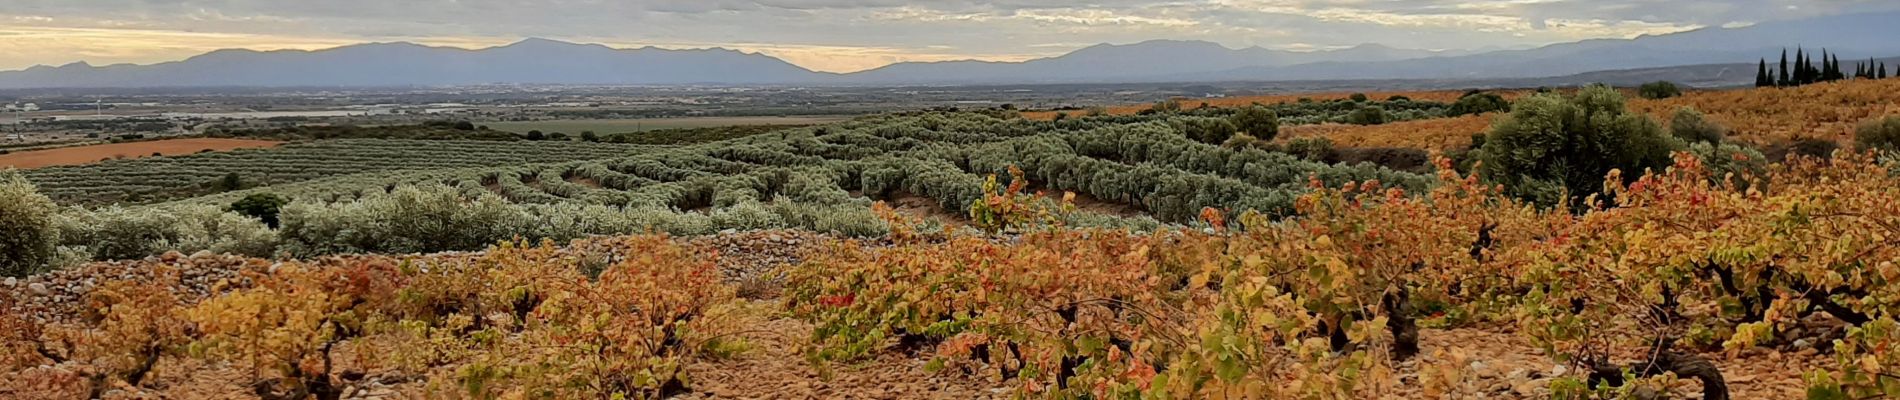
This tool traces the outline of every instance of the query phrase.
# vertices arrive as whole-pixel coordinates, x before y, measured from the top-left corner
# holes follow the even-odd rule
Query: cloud
[[[0,11],[0,70],[84,59],[98,63],[164,61],[222,47],[307,48],[354,42],[401,40],[472,47],[540,37],[613,44],[736,48],[780,56],[800,65],[827,71],[861,70],[891,62],[960,59],[1016,60],[1056,54],[1095,43],[1125,43],[1153,39],[1210,40],[1234,47],[1256,46],[1287,49],[1333,48],[1368,43],[1428,49],[1530,46],[1592,38],[1615,38],[1828,14],[1900,9],[1900,2],[1880,0],[1101,0],[1087,2],[1067,0],[410,0],[9,0]]]

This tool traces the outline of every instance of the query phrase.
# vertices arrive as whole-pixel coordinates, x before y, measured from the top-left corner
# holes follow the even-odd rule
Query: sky
[[[1014,61],[1058,55],[1097,43],[1131,43],[1154,39],[1205,40],[1236,48],[1256,46],[1284,50],[1322,50],[1372,43],[1401,48],[1441,50],[1520,48],[1595,38],[1626,38],[1719,26],[1740,26],[1772,20],[1900,9],[1900,0],[1121,0],[1070,1],[1048,0],[637,0],[0,0],[0,71],[84,61],[97,65],[172,61],[223,48],[278,49],[318,49],[358,43],[399,41],[472,48],[500,45],[532,37],[624,47],[704,48],[719,47],[765,53],[817,71],[852,72],[904,61],[981,60]]]

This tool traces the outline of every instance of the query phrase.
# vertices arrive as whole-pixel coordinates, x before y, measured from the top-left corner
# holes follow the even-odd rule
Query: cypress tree
[[[1797,86],[1809,83],[1807,76],[1809,65],[1806,59],[1804,50],[1798,47],[1795,58],[1795,62],[1793,74],[1793,84]]]
[[[1771,79],[1766,65],[1765,58],[1759,60],[1758,69],[1758,73],[1755,82],[1755,87],[1760,87],[1773,86],[1774,84],[1773,80]]]
[[[1827,73],[1828,80],[1840,80],[1845,78],[1837,54],[1829,56],[1832,60],[1829,62],[1830,66]]]
[[[1780,65],[1778,70],[1779,76],[1777,83],[1778,86],[1790,86],[1791,82],[1790,79],[1788,59],[1786,50],[1784,48],[1781,55]]]
[[[1821,67],[1816,79],[1817,82],[1823,82],[1831,80],[1831,75],[1832,67],[1829,53],[1823,48],[1821,56]]]

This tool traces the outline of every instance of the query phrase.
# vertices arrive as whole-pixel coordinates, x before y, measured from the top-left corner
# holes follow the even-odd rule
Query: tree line
[[[1838,55],[1829,53],[1823,48],[1820,58],[1821,66],[1815,67],[1812,55],[1797,47],[1793,64],[1791,66],[1786,49],[1783,50],[1778,67],[1771,69],[1765,58],[1761,59],[1758,64],[1758,71],[1755,83],[1755,87],[1790,87],[1849,79],[1885,79],[1890,76],[1885,63],[1871,58],[1863,63],[1857,63],[1853,75],[1846,74]],[[1893,73],[1900,76],[1900,67]]]

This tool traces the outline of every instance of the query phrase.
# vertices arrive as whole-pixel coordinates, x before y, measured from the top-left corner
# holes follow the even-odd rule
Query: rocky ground
[[[853,364],[833,365],[823,372],[808,364],[801,351],[813,327],[782,315],[773,297],[781,278],[775,267],[800,261],[802,254],[831,242],[823,235],[789,230],[723,234],[678,240],[721,254],[721,274],[747,298],[739,315],[749,349],[728,359],[708,360],[688,366],[692,391],[678,397],[689,399],[760,398],[777,399],[969,399],[1009,397],[1014,384],[997,378],[955,371],[925,372],[926,355],[891,353]],[[1506,327],[1423,331],[1420,357],[1399,365],[1395,387],[1383,388],[1383,398],[1400,399],[1427,398],[1419,390],[1420,368],[1450,366],[1456,371],[1455,391],[1445,397],[1464,399],[1512,399],[1549,398],[1550,379],[1575,372],[1541,354],[1536,347]],[[204,253],[189,256],[174,253],[139,261],[103,263],[26,278],[0,280],[0,305],[12,304],[5,312],[25,314],[35,321],[58,321],[78,315],[79,299],[99,284],[113,279],[152,279],[156,271],[176,270],[182,283],[178,289],[183,301],[196,302],[223,285],[244,285],[240,271],[272,269],[273,262]],[[1808,339],[1788,339],[1777,345],[1728,354],[1705,354],[1720,367],[1735,399],[1788,399],[1804,397],[1804,374],[1835,362]],[[254,398],[247,387],[234,383],[247,381],[245,374],[233,368],[180,359],[155,372],[152,386],[141,388],[119,388],[105,392],[107,398]],[[349,381],[348,399],[425,398],[429,389],[416,379],[372,373]],[[1667,398],[1698,398],[1700,385],[1684,379]],[[607,251],[584,240],[568,248],[571,252]],[[35,398],[29,395],[0,391],[0,398]]]

